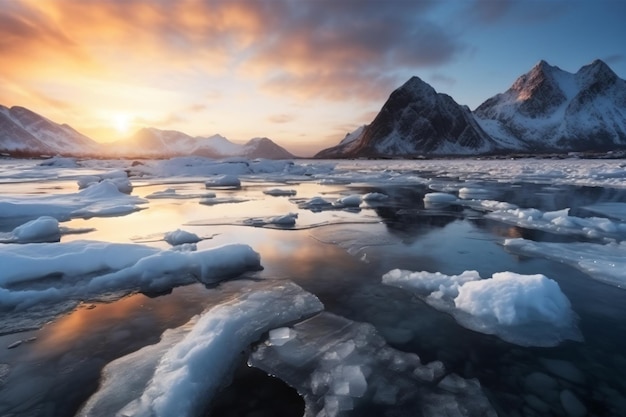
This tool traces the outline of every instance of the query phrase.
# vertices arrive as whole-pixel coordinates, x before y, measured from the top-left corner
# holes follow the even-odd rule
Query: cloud
[[[275,114],[277,115],[272,115],[268,117],[268,120],[273,123],[277,124],[281,124],[288,123],[292,121],[296,118],[294,115],[288,114]]]
[[[608,56],[603,59],[603,61],[610,65],[619,63],[623,61],[626,57],[624,54],[611,54],[613,55]]]
[[[201,81],[234,75],[242,81],[252,83],[253,90],[299,98],[318,98],[322,100],[380,100],[405,80],[399,74],[423,68],[435,68],[454,60],[467,46],[447,28],[433,22],[429,14],[439,6],[437,1],[324,0],[306,1],[280,0],[80,0],[0,0],[0,61],[5,77],[22,84],[55,83],[55,91],[84,88],[76,79],[95,79],[131,85],[158,86],[165,91],[182,91],[192,87],[195,103],[204,89],[208,100],[222,98],[222,93],[207,83],[198,88]]]
[[[434,73],[430,78],[431,82],[436,83],[442,84],[449,87],[453,86],[456,82],[457,81],[455,78],[447,76],[443,74],[439,73]]]

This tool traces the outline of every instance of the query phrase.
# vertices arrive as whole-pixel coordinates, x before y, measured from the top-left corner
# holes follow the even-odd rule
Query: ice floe
[[[150,199],[186,199],[205,198],[207,199],[216,197],[216,194],[213,192],[182,194],[177,192],[176,188],[168,188],[161,191],[157,191],[152,193],[145,196],[145,198]]]
[[[130,194],[133,190],[133,186],[128,177],[126,172],[122,170],[115,170],[96,175],[83,176],[78,179],[78,185],[79,189],[83,189],[106,180],[115,184],[119,191],[126,194]]]
[[[599,217],[595,217],[583,218],[569,215],[569,208],[556,211],[546,212],[533,208],[529,209],[517,209],[498,210],[488,213],[485,217],[505,223],[515,225],[526,228],[540,230],[558,234],[574,235],[583,236],[589,238],[601,238],[613,240],[621,240],[626,237],[626,224],[621,222]]]
[[[198,281],[211,283],[249,271],[261,269],[259,254],[246,245],[236,244],[198,251],[162,251],[148,246],[133,244],[121,244],[87,241],[76,241],[67,243],[9,244],[0,246],[0,264],[4,267],[0,276],[0,308],[5,314],[0,326],[0,334],[38,327],[56,315],[74,308],[80,301],[115,299],[134,291],[153,292],[164,292],[176,286]]]
[[[284,189],[275,188],[271,189],[268,189],[263,191],[264,194],[272,196],[294,196],[297,194],[296,190],[290,189]]]
[[[249,218],[242,221],[244,225],[260,227],[270,225],[282,227],[290,227],[295,225],[298,217],[298,213],[289,213],[285,215],[273,216],[262,218]]]
[[[382,279],[383,283],[399,287],[413,292],[430,305],[438,309],[452,314],[461,325],[479,332],[496,335],[504,340],[524,346],[554,346],[566,339],[581,340],[582,336],[577,326],[577,318],[568,299],[562,292],[556,282],[542,275],[522,275],[511,272],[500,272],[487,279],[482,279],[476,271],[466,271],[458,275],[447,275],[437,272],[414,272],[395,269],[385,274]]]
[[[356,415],[367,410],[384,410],[384,415],[416,415],[431,417],[444,415],[467,416],[496,416],[495,412],[475,379],[468,380],[447,372],[441,362],[422,363],[416,354],[402,352],[391,348],[370,324],[354,322],[343,317],[324,312],[312,318],[287,328],[276,329],[250,356],[250,364],[282,379],[298,390],[305,400],[305,416],[333,417],[344,415]]]
[[[206,188],[218,188],[237,189],[241,187],[241,182],[239,178],[234,175],[225,174],[223,175],[218,175],[205,181]]]
[[[240,354],[270,329],[279,328],[320,311],[324,307],[316,297],[292,283],[252,282],[246,284],[232,300],[219,305],[210,307],[183,326],[166,331],[158,344],[148,346],[112,362],[105,367],[100,388],[84,405],[77,416],[103,417],[114,416],[190,416],[205,415],[212,400],[241,359]]]
[[[47,195],[41,196],[14,196],[0,197],[0,217],[27,217],[36,218],[42,216],[51,216],[61,220],[66,220],[73,217],[89,217],[127,214],[141,209],[141,205],[147,203],[147,200],[120,192],[116,184],[108,179],[98,183],[93,184],[76,193]]]
[[[199,236],[194,233],[179,229],[164,234],[164,240],[171,245],[174,246],[180,245],[188,243],[196,243],[202,240]]]
[[[511,252],[523,255],[545,258],[570,265],[582,271],[594,279],[622,288],[626,288],[626,242],[616,243],[600,244],[581,242],[564,243],[544,242],[537,242],[520,238],[504,240],[504,247]]]

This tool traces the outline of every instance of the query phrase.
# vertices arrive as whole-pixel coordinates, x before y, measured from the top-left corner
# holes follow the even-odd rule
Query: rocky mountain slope
[[[620,79],[602,60],[596,60],[573,74],[541,61],[527,73],[518,78],[508,90],[489,99],[479,106],[474,112],[481,126],[493,137],[511,145],[515,149],[521,149],[527,151],[605,151],[626,146],[626,81]]]
[[[597,60],[573,74],[541,61],[527,73],[518,78],[508,90],[487,100],[472,113],[466,106],[461,106],[445,94],[440,94],[416,76],[393,92],[374,120],[361,131],[349,134],[337,146],[323,150],[315,156],[322,158],[351,157],[407,157],[427,155],[468,155],[521,152],[536,153],[548,152],[605,151],[626,148],[626,81],[622,80],[602,61]]]
[[[498,148],[498,144],[479,126],[469,109],[456,103],[450,96],[438,93],[429,85],[417,77],[413,77],[392,93],[374,120],[364,128],[358,138],[354,139],[354,133],[347,136],[338,146],[321,151],[316,157],[326,158],[333,157],[378,156],[414,156],[426,154],[437,155],[459,154],[464,155],[490,152]]]
[[[65,124],[58,124],[25,108],[17,106],[9,108],[0,105],[0,152],[18,153],[31,156],[46,154],[50,155],[59,154],[71,154],[84,155],[96,153],[100,147],[98,143]]]

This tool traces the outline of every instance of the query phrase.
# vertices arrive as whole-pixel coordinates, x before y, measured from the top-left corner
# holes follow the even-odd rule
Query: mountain
[[[360,135],[355,132],[346,136],[339,145],[320,152],[315,156],[321,158],[344,157],[380,157],[432,155],[465,155],[490,152],[499,149],[499,145],[480,127],[468,107],[457,104],[450,96],[438,93],[429,85],[417,77],[413,77],[392,93],[380,111],[371,123],[362,129]]]
[[[155,128],[142,128],[128,139],[117,141],[114,146],[118,155],[141,157],[164,157],[190,155],[202,156],[212,158],[221,158],[235,156],[243,156],[248,158],[285,159],[293,158],[293,155],[267,138],[255,138],[243,145],[233,143],[226,138],[218,134],[208,137],[192,137],[182,132],[170,130],[162,130]]]
[[[0,152],[17,153],[26,155],[57,154],[70,154],[89,155],[96,154],[100,148],[99,144],[65,124],[58,124],[46,118],[23,107],[16,106],[9,108],[0,105]]]
[[[282,147],[278,145],[268,138],[263,137],[261,138],[253,138],[243,145],[241,155],[252,159],[256,158],[271,159],[293,159],[295,156]]]
[[[601,59],[583,67],[574,74],[565,71],[542,60],[527,73],[519,77],[507,91],[488,99],[473,112],[457,103],[449,96],[435,92],[433,88],[415,76],[392,93],[372,123],[349,134],[336,146],[321,151],[315,156],[322,158],[351,157],[410,157],[420,155],[454,155],[458,156],[491,153],[532,153],[586,151],[606,151],[626,148],[626,81],[622,80]]]
[[[527,73],[519,77],[508,90],[485,101],[474,112],[481,127],[497,140],[510,144],[512,148],[531,152],[558,151],[604,151],[626,147],[626,81],[620,79],[602,60],[595,60],[590,64],[582,67],[574,75],[542,60]]]

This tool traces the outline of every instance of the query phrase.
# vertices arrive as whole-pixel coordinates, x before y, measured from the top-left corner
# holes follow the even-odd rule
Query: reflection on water
[[[623,354],[626,349],[622,336],[626,331],[626,293],[596,282],[572,268],[549,261],[514,256],[502,250],[502,238],[523,237],[537,240],[566,239],[482,219],[480,213],[458,206],[426,208],[422,197],[431,190],[423,185],[380,188],[364,185],[288,184],[303,199],[320,195],[329,200],[354,193],[383,192],[391,198],[359,212],[337,210],[317,213],[299,209],[288,197],[265,196],[262,191],[274,184],[243,184],[241,191],[216,191],[217,197],[235,196],[249,200],[241,203],[210,206],[199,204],[199,198],[151,200],[146,210],[125,216],[70,220],[62,225],[73,228],[94,227],[89,234],[63,236],[62,241],[85,239],[124,242],[145,238],[154,246],[165,248],[170,246],[159,240],[163,233],[180,228],[209,238],[198,243],[199,250],[231,243],[247,243],[260,253],[264,270],[250,276],[256,279],[290,279],[318,296],[328,311],[356,321],[372,323],[393,347],[418,354],[424,362],[440,359],[449,369],[467,378],[478,378],[501,416],[515,415],[527,406],[529,392],[547,405],[551,400],[529,388],[534,373],[549,374],[553,380],[561,380],[545,367],[552,360],[567,360],[584,374],[583,382],[567,382],[568,389],[583,401],[591,415],[620,415],[614,406],[626,396],[626,360]],[[175,289],[171,294],[153,298],[137,294],[110,304],[81,307],[40,330],[20,337],[37,336],[37,340],[10,350],[0,350],[0,363],[10,364],[11,371],[4,385],[0,385],[0,415],[71,415],[97,387],[99,371],[110,360],[157,341],[164,329],[181,325],[212,303],[218,303],[229,296],[227,284],[211,290],[198,284]],[[381,275],[394,268],[457,274],[465,270],[477,270],[481,276],[491,276],[494,272],[509,271],[525,274],[542,273],[557,281],[579,316],[585,343],[569,342],[551,349],[521,348],[460,327],[449,315],[435,310],[403,290],[381,285]],[[600,201],[624,200],[624,192],[608,189],[477,183],[476,187],[491,188],[491,194],[504,201],[545,211],[570,207],[574,209]],[[279,230],[228,225],[234,219],[279,215],[298,211],[298,223],[317,225],[331,221],[341,223],[301,230]],[[179,193],[200,194],[206,191],[202,183],[168,185],[147,183],[133,193],[142,196],[173,186]],[[260,377],[241,370],[227,396],[237,399],[249,394],[250,386],[245,383]],[[11,192],[76,192],[70,182],[50,182],[50,188],[32,191],[26,184],[12,184]],[[267,398],[292,395],[273,384]],[[378,223],[346,224],[375,217]],[[6,345],[17,339],[15,335],[0,337]],[[562,408],[550,409],[551,415],[565,415]],[[246,285],[244,280],[232,285]]]

